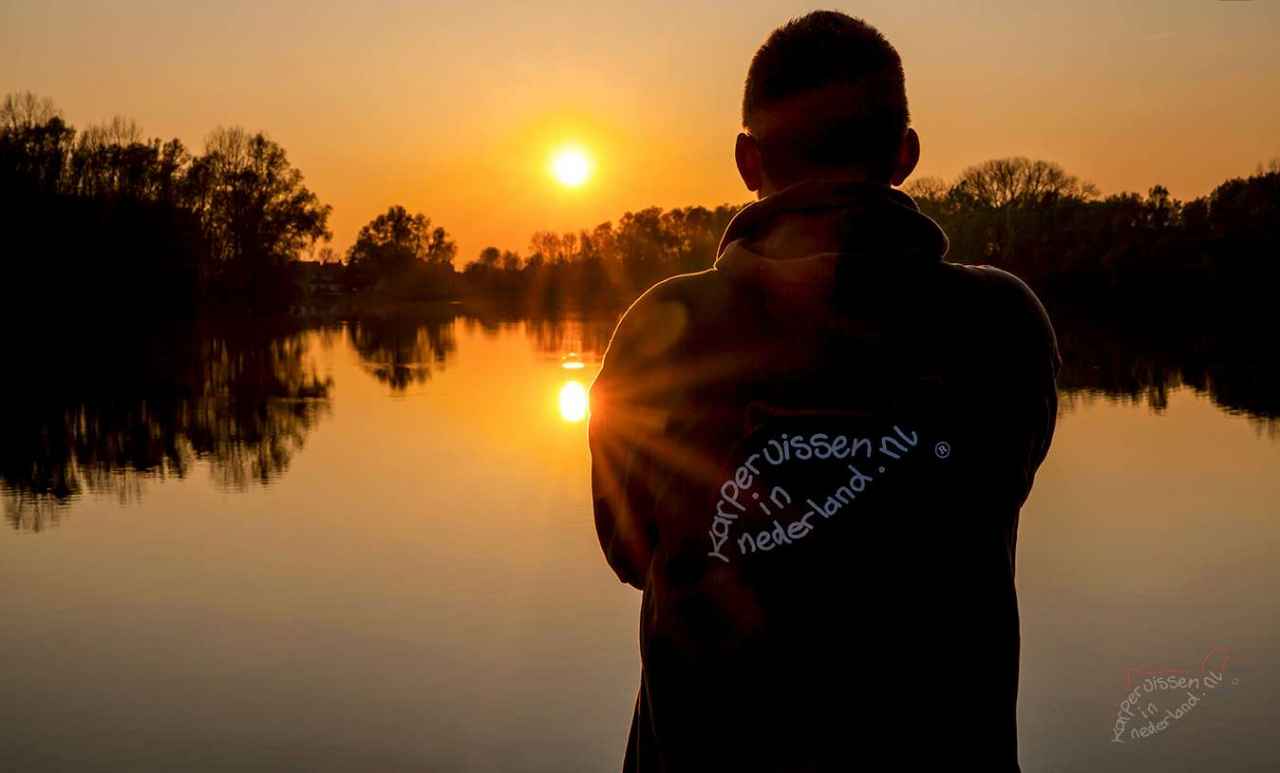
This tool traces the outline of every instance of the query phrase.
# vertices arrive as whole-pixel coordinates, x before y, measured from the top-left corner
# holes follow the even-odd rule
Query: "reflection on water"
[[[3,489],[6,516],[13,527],[38,531],[57,521],[68,504],[84,493],[115,493],[123,502],[140,496],[148,480],[187,477],[197,462],[207,462],[213,479],[220,487],[243,490],[252,483],[267,484],[284,472],[315,423],[328,410],[331,382],[307,368],[305,337],[297,331],[258,331],[180,326],[161,335],[116,338],[81,346],[69,339],[60,347],[16,348],[9,355],[22,365],[22,377],[8,380],[2,393],[5,432],[0,440],[0,485]]]
[[[598,361],[600,355],[605,351],[618,315],[607,314],[570,318],[552,318],[546,317],[523,321],[524,330],[530,341],[539,351],[556,356],[569,355],[572,361]]]
[[[25,378],[9,381],[1,398],[9,430],[0,441],[0,478],[8,521],[18,529],[40,530],[57,521],[69,503],[83,492],[112,492],[124,502],[139,496],[149,480],[187,477],[196,461],[208,461],[214,479],[229,489],[243,489],[251,482],[267,484],[285,471],[315,422],[329,410],[331,381],[308,369],[308,347],[333,344],[342,331],[365,371],[396,393],[428,382],[457,353],[457,330],[489,336],[520,336],[549,361],[573,374],[599,362],[617,317],[613,315],[531,319],[490,314],[466,314],[455,308],[430,313],[365,315],[337,327],[244,329],[233,326],[188,326],[163,334],[127,335],[81,356],[69,356],[55,348],[15,349],[10,358],[26,363]],[[1226,412],[1246,415],[1275,436],[1280,414],[1280,370],[1273,358],[1257,356],[1258,346],[1239,336],[1154,334],[1141,328],[1108,328],[1084,319],[1059,319],[1058,332],[1064,355],[1062,411],[1069,412],[1099,398],[1137,403],[1159,413],[1167,408],[1170,393],[1185,386],[1205,395]],[[582,422],[588,414],[587,378],[566,379],[555,394],[554,408],[565,422]]]
[[[447,314],[423,316],[419,315],[389,314],[363,317],[348,323],[347,330],[351,345],[361,356],[369,372],[393,390],[402,391],[411,385],[423,383],[429,379],[433,368],[441,370],[456,348],[454,337],[454,316]]]
[[[345,336],[365,371],[397,393],[427,382],[457,352],[456,329],[479,330],[488,336],[517,334],[526,337],[543,356],[558,359],[563,370],[577,373],[598,361],[614,325],[614,318],[534,319],[468,315],[444,309],[427,314],[366,315],[340,325],[301,329],[297,326],[187,325],[165,333],[139,332],[75,358],[49,348],[13,348],[11,358],[26,365],[28,379],[9,381],[0,396],[8,430],[0,441],[0,483],[7,521],[17,529],[39,531],[57,524],[71,502],[84,493],[114,493],[122,503],[138,499],[150,481],[186,478],[198,463],[207,462],[213,479],[229,490],[243,490],[251,483],[268,484],[284,472],[316,422],[329,411],[332,378],[318,376],[310,362],[313,348],[335,345],[335,334]],[[566,422],[582,422],[588,413],[587,382],[576,377],[565,382],[556,394],[559,416]]]
[[[574,380],[569,380],[564,383],[559,392],[559,410],[563,419],[569,422],[580,422],[586,417],[588,410],[588,392],[581,382]]]
[[[525,318],[453,312],[423,316],[376,316],[306,329],[186,326],[158,335],[87,331],[5,351],[12,366],[0,400],[0,483],[11,528],[0,531],[0,649],[0,759],[23,771],[82,769],[84,759],[110,770],[616,770],[635,703],[638,595],[616,582],[600,555],[591,519],[586,440],[587,393],[616,318]],[[1272,591],[1280,582],[1276,417],[1280,411],[1275,364],[1239,339],[1142,335],[1060,322],[1066,414],[1021,520],[1018,562],[1023,638],[1020,744],[1024,770],[1269,769],[1270,697],[1280,688],[1265,659],[1280,648]],[[1109,740],[1127,668],[1198,662],[1213,647],[1231,647],[1234,685],[1160,738],[1121,747]],[[949,662],[939,642],[939,693],[923,697],[931,722],[962,708],[966,665]]]
[[[1207,397],[1216,405],[1229,413],[1247,416],[1274,435],[1280,413],[1280,362],[1271,354],[1275,343],[1266,331],[1240,330],[1227,332],[1183,331],[1151,326],[1143,322],[1109,326],[1087,319],[1063,316],[1055,320],[1065,362],[1060,381],[1065,408],[1098,396],[1140,404],[1159,412],[1167,407],[1171,392],[1185,386]]]

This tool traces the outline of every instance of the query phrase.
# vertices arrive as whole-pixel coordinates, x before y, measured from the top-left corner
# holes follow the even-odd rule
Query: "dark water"
[[[175,326],[161,335],[107,328],[8,349],[9,375],[0,398],[0,494],[8,527],[0,531],[0,770],[598,771],[618,767],[637,684],[637,593],[617,583],[599,555],[590,516],[583,398],[614,320],[504,320],[444,315],[374,317],[333,325]],[[1165,339],[1060,323],[1068,361],[1059,434],[1022,516],[1018,561],[1023,640],[1020,710],[1021,756],[1025,771],[1268,770],[1280,767],[1273,731],[1280,633],[1274,590],[1280,586],[1280,395],[1272,364],[1238,341],[1200,337]],[[935,673],[937,686],[908,718],[923,742],[965,704],[966,685],[985,678],[949,656],[945,639],[929,663],[886,661],[876,667]],[[1184,690],[1143,680],[1154,672],[1198,677],[1192,706]],[[1149,738],[1131,734],[1171,709],[1181,714]],[[1130,718],[1120,706],[1136,687]]]

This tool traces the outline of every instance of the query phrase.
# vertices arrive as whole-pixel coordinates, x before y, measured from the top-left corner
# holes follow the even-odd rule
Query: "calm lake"
[[[638,684],[637,592],[617,582],[600,555],[590,509],[584,397],[615,319],[491,319],[459,313],[243,330],[181,325],[157,338],[115,328],[81,332],[55,346],[9,353],[0,442],[0,586],[0,771],[601,771],[618,769]],[[1067,366],[1059,431],[1022,516],[1017,558],[1023,630],[1019,753],[1025,771],[1280,770],[1275,728],[1280,626],[1275,590],[1280,587],[1280,391],[1257,377],[1249,356],[1204,341],[1186,352],[1059,325]],[[934,673],[936,687],[904,721],[928,744],[933,728],[966,709],[966,686],[985,677],[950,657],[942,639],[931,662],[895,662],[890,651],[881,667]],[[1175,679],[1194,678],[1193,701]],[[1132,732],[1165,719],[1145,737]]]

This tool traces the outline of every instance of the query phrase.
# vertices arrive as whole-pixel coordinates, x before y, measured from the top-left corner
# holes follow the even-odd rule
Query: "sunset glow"
[[[238,770],[810,771],[894,767],[1152,773],[1170,768],[1280,771],[1269,696],[1280,695],[1280,614],[1280,366],[1274,298],[1280,278],[1280,0],[726,2],[118,2],[0,0],[0,233],[4,233],[3,357],[15,374],[0,392],[0,686],[0,772]],[[925,664],[960,679],[925,679]]]
[[[458,269],[488,245],[524,252],[535,230],[577,231],[643,208],[744,203],[750,199],[732,162],[748,56],[779,20],[811,9],[801,4],[744,3],[728,21],[717,3],[685,3],[676,17],[636,4],[605,8],[565,2],[505,6],[502,14],[477,13],[469,3],[399,4],[373,10],[357,4],[251,3],[234,21],[222,4],[74,4],[74,14],[56,4],[14,0],[0,14],[0,68],[9,90],[31,89],[54,100],[70,125],[81,128],[121,115],[136,121],[146,137],[176,138],[198,152],[212,127],[229,124],[266,132],[281,144],[321,201],[332,206],[333,249],[345,253],[367,220],[396,203],[426,214],[458,240]],[[1164,185],[1181,201],[1205,195],[1228,177],[1246,175],[1277,153],[1280,102],[1255,97],[1277,91],[1280,63],[1272,53],[1280,3],[1167,3],[1087,15],[1069,5],[1003,2],[974,9],[960,5],[860,4],[857,11],[886,32],[906,60],[911,116],[925,147],[915,177],[953,178],[969,165],[1010,154],[1050,159],[1109,194]],[[588,163],[561,182],[551,162],[572,145]],[[540,34],[575,29],[574,46],[538,45]],[[420,31],[436,28],[449,21],[428,47],[421,45]],[[349,57],[342,41],[377,41]],[[582,167],[581,160],[565,160],[566,171]],[[198,29],[200,45],[182,44]]]

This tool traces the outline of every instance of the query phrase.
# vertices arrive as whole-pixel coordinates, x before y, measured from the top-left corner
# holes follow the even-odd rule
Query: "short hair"
[[[743,125],[761,145],[765,173],[777,183],[793,182],[812,170],[853,167],[877,178],[888,178],[893,172],[899,147],[909,122],[903,66],[898,52],[880,32],[862,20],[834,11],[817,11],[792,20],[773,31],[753,57],[746,78],[742,109]],[[849,87],[837,104],[825,103],[807,119],[762,128],[761,114],[793,98],[834,86]]]

